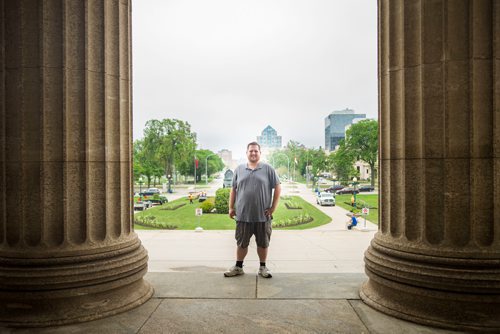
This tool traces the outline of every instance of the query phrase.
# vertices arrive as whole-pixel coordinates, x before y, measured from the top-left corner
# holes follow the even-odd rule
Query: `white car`
[[[159,188],[149,188],[144,192],[149,193],[151,193],[160,194],[161,192]]]
[[[317,194],[316,199],[317,204],[321,205],[322,206],[327,205],[331,206],[335,206],[335,198],[334,194],[326,192],[321,192]]]

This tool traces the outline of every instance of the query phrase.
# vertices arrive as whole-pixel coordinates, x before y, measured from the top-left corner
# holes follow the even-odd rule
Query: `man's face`
[[[250,145],[247,150],[247,155],[248,161],[249,161],[253,163],[258,162],[260,159],[260,151],[258,146],[256,145]]]

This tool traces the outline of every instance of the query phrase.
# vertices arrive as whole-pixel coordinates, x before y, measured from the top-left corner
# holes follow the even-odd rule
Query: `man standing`
[[[273,277],[266,265],[269,243],[272,230],[272,215],[278,205],[281,189],[280,182],[276,172],[271,166],[260,161],[260,145],[256,142],[252,142],[247,145],[247,156],[248,162],[237,167],[233,176],[233,185],[230,193],[229,206],[229,216],[236,219],[236,228],[235,237],[237,241],[236,264],[223,274],[228,277],[244,274],[243,267],[243,261],[247,254],[250,238],[255,235],[258,256],[260,261],[259,275],[265,278]]]

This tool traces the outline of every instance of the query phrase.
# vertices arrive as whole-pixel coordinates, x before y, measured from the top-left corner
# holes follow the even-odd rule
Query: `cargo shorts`
[[[237,242],[237,246],[243,248],[247,248],[251,239],[252,235],[255,235],[255,239],[258,247],[263,248],[268,248],[272,231],[272,221],[270,220],[266,222],[242,222],[238,221],[236,224],[235,238]]]

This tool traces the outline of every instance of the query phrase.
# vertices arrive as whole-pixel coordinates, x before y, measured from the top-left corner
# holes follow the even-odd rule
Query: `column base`
[[[64,292],[23,293],[15,295],[0,293],[2,304],[0,308],[0,325],[12,327],[37,327],[56,326],[80,322],[90,321],[114,315],[136,307],[146,302],[153,294],[153,290],[149,283],[142,279],[112,290],[102,287],[104,291],[88,291],[84,288],[78,290],[78,296],[65,297],[61,296],[53,297]],[[88,289],[93,290],[100,288],[93,286]]]
[[[147,253],[138,240],[134,240],[129,246],[117,250],[93,255],[58,259],[4,259],[4,265],[0,267],[0,325],[11,327],[34,327],[55,326],[99,319],[132,309],[146,302],[153,294],[153,288],[143,278],[147,271]]]
[[[412,268],[417,271],[421,268],[422,262],[411,263],[401,258],[392,258],[374,248],[372,244],[365,254],[366,270],[369,280],[360,288],[360,297],[368,305],[381,312],[395,317],[425,325],[463,331],[500,332],[500,295],[496,289],[497,279],[492,278],[490,292],[483,283],[480,291],[477,291],[477,274],[482,268],[466,270],[462,268],[435,265],[426,267],[425,272],[413,273],[414,280],[409,280],[407,268]],[[464,284],[469,278],[471,289],[456,286],[454,281],[458,275],[462,277]],[[447,290],[443,285],[447,280],[450,285]],[[425,282],[419,278],[427,273]],[[490,271],[486,270],[488,276],[494,274]]]

